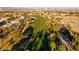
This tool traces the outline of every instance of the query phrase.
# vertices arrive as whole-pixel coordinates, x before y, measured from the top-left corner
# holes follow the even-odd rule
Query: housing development
[[[77,8],[68,8],[70,9],[66,8],[21,8],[15,7],[17,8],[13,7],[14,8],[10,7],[8,8],[3,7],[5,8],[0,8],[0,51],[78,51],[79,49],[79,9]]]

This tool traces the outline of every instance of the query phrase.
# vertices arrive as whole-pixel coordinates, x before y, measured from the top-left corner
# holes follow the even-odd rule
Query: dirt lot
[[[62,21],[61,19],[61,23],[66,25],[70,25],[72,29],[72,31],[77,32],[79,32],[79,16],[65,16],[65,18],[64,16]]]

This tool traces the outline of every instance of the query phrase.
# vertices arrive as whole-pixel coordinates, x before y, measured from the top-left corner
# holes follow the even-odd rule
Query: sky
[[[79,7],[79,1],[77,0],[0,0],[0,7]]]

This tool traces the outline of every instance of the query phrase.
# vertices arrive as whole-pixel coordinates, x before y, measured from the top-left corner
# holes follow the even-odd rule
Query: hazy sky
[[[0,0],[0,7],[79,7],[79,1],[77,0]]]

